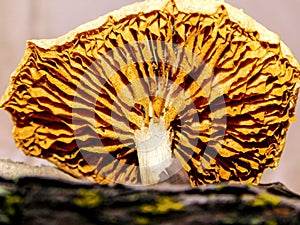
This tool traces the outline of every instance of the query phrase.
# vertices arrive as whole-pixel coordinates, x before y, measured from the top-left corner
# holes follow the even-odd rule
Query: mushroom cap
[[[47,159],[63,170],[77,177],[87,177],[101,184],[111,183],[140,184],[141,180],[137,148],[157,148],[156,144],[163,142],[186,171],[192,185],[229,181],[258,183],[263,171],[269,167],[276,167],[283,150],[289,125],[293,121],[299,85],[299,64],[279,37],[239,10],[222,1],[208,0],[150,0],[125,7],[81,26],[67,34],[56,39],[28,41],[26,52],[17,69],[12,73],[10,85],[0,103],[1,107],[11,113],[14,123],[13,133],[16,143],[26,154]]]

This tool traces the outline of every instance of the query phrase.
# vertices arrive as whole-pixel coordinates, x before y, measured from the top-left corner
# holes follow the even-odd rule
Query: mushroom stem
[[[157,119],[155,118],[150,121],[149,127],[142,127],[141,130],[135,130],[135,143],[137,148],[137,152],[139,164],[141,180],[142,184],[145,185],[157,184],[161,180],[161,176],[172,163],[173,162],[169,132],[165,128],[165,124],[163,119]]]

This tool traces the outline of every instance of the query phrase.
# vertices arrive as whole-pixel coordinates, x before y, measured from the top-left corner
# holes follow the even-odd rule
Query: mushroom
[[[26,52],[17,69],[12,73],[10,86],[1,100],[1,107],[11,113],[14,123],[13,133],[17,146],[29,155],[44,158],[76,177],[86,177],[101,184],[116,183],[135,185],[156,184],[174,175],[183,168],[192,186],[223,181],[258,183],[263,172],[267,167],[276,168],[284,146],[289,125],[293,121],[299,85],[299,65],[285,44],[280,41],[279,37],[239,10],[222,1],[210,0],[149,0],[128,6],[81,26],[57,39],[28,41]]]

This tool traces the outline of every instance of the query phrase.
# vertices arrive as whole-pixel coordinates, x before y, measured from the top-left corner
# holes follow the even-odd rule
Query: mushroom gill
[[[10,86],[1,101],[0,106],[11,114],[14,122],[13,133],[16,143],[26,154],[47,159],[63,170],[77,177],[87,177],[99,183],[153,184],[175,174],[182,167],[187,172],[191,185],[195,186],[208,183],[228,181],[258,183],[263,172],[267,167],[276,168],[284,146],[288,127],[293,120],[299,85],[300,67],[288,48],[272,33],[239,10],[221,1],[211,0],[150,0],[128,6],[86,24],[57,39],[28,41],[26,52],[16,71],[12,74]]]

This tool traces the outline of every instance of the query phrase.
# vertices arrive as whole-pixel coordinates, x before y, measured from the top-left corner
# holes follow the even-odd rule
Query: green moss
[[[275,219],[271,219],[267,221],[266,224],[267,225],[277,225],[278,224],[276,220]]]
[[[165,214],[174,211],[179,211],[183,210],[184,207],[182,203],[175,201],[171,198],[167,196],[161,196],[160,198],[159,196],[155,204],[151,205],[150,204],[141,206],[141,209],[140,209],[142,213],[157,214]]]
[[[265,217],[258,217],[250,219],[249,224],[250,225],[250,224],[253,225],[263,224],[268,225],[276,225],[278,224],[276,220],[274,219],[272,219],[266,220]]]
[[[249,206],[256,207],[273,206],[273,207],[278,205],[280,202],[280,198],[272,194],[266,193],[261,193],[263,194],[259,194],[257,198],[249,204],[251,205]]]
[[[5,196],[9,194],[9,191],[6,189],[2,187],[0,187],[0,196]]]
[[[18,207],[22,202],[22,198],[20,196],[16,195],[9,195],[7,196],[6,196],[4,204],[5,212],[6,214],[10,216],[14,216],[17,212]]]
[[[223,187],[226,187],[226,185],[222,183],[220,183],[216,185],[216,189],[217,191],[221,191],[225,188]]]
[[[255,216],[254,218],[250,218],[249,221],[249,225],[255,225],[264,224],[265,221],[264,218],[258,217],[256,218]]]
[[[79,189],[77,192],[78,196],[74,198],[74,204],[82,208],[94,208],[100,205],[102,201],[102,198],[99,193],[93,190],[83,189]]]
[[[149,218],[143,217],[137,216],[139,217],[135,217],[135,224],[140,225],[148,225],[150,222]]]
[[[4,223],[5,224],[9,224],[11,222],[8,216],[4,215],[1,215],[0,213],[0,224]]]

